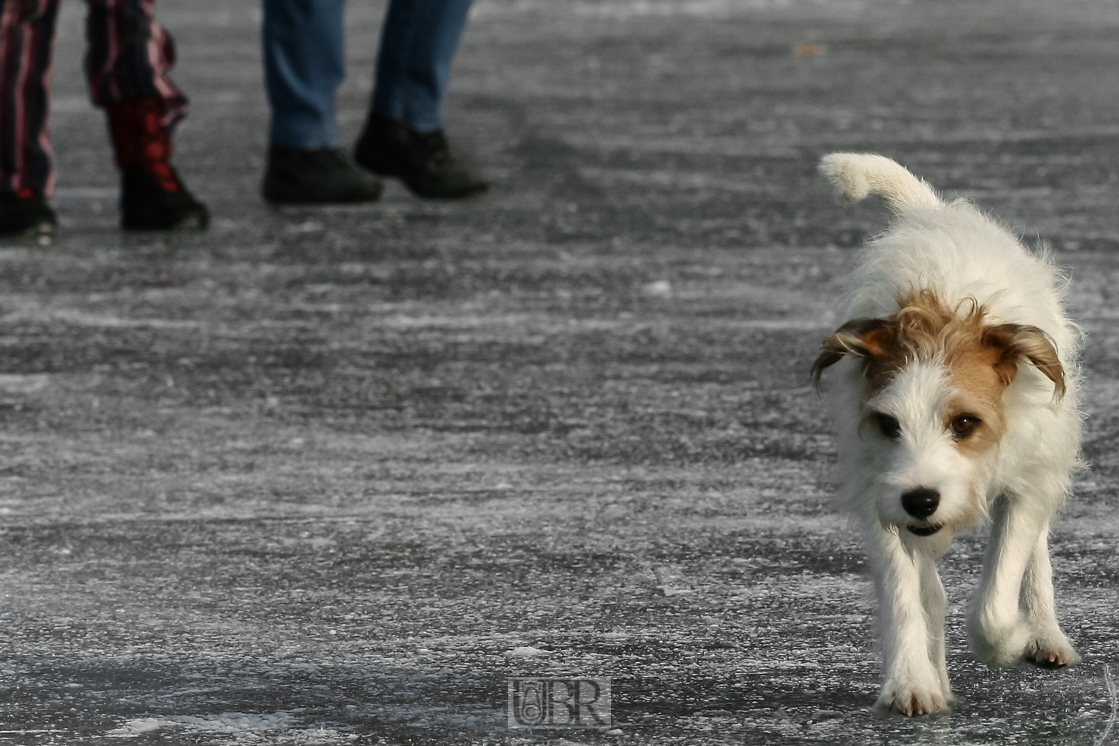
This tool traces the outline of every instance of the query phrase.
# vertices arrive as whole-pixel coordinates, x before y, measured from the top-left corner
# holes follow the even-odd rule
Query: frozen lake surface
[[[422,203],[391,183],[381,204],[358,208],[270,210],[259,198],[267,121],[258,48],[259,8],[212,0],[163,1],[159,16],[179,41],[178,79],[194,109],[176,143],[179,170],[215,215],[205,236],[124,235],[117,230],[116,180],[100,114],[84,104],[82,4],[64,4],[58,37],[53,120],[61,230],[52,246],[0,241],[0,579],[0,743],[401,744],[1092,744],[1119,741],[1107,676],[1119,677],[1117,510],[1119,399],[1119,14],[1110,0],[936,2],[785,0],[478,0],[447,103],[450,139],[496,182],[485,199],[462,204]],[[877,151],[898,159],[948,194],[966,194],[1034,242],[1046,241],[1070,274],[1072,311],[1086,329],[1087,470],[1051,539],[1060,618],[1085,660],[1070,671],[987,670],[967,652],[962,617],[985,541],[980,533],[960,536],[942,566],[949,597],[948,664],[960,703],[950,718],[878,719],[869,712],[878,687],[870,581],[862,551],[830,501],[827,475],[835,447],[807,373],[858,244],[885,225],[881,205],[836,206],[814,169],[819,155],[838,149]],[[610,677],[613,730],[510,731],[505,724],[509,676]],[[340,93],[340,130],[350,143],[363,122],[383,2],[350,2],[349,76]]]

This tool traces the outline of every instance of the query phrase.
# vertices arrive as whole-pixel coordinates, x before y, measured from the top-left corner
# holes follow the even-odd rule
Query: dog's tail
[[[819,166],[820,171],[832,184],[841,198],[849,203],[857,202],[872,194],[881,196],[893,212],[899,215],[911,208],[931,208],[943,204],[931,186],[894,161],[880,155],[849,153],[833,153],[823,157]]]

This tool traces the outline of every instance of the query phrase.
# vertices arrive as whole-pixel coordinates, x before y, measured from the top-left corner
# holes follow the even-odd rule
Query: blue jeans
[[[270,144],[274,146],[309,149],[337,146],[335,93],[345,74],[343,0],[263,0],[264,18],[262,37],[266,87],[271,107]],[[442,101],[472,0],[391,0],[383,26],[371,110],[423,132],[442,128]]]

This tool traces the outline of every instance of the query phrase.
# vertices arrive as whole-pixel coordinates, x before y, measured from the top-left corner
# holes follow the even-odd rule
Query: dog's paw
[[[874,709],[883,714],[895,713],[910,716],[915,716],[949,712],[952,699],[950,694],[946,696],[937,682],[919,683],[913,680],[891,679],[884,684]]]
[[[1056,633],[1040,636],[1028,645],[1023,656],[1024,661],[1045,669],[1057,669],[1080,663],[1081,657],[1064,634],[1058,631]]]

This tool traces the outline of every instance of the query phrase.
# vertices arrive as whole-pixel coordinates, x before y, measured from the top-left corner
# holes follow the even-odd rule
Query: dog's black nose
[[[917,488],[902,494],[901,501],[906,512],[915,517],[922,519],[931,516],[937,509],[939,502],[939,493],[935,490],[927,488]]]

